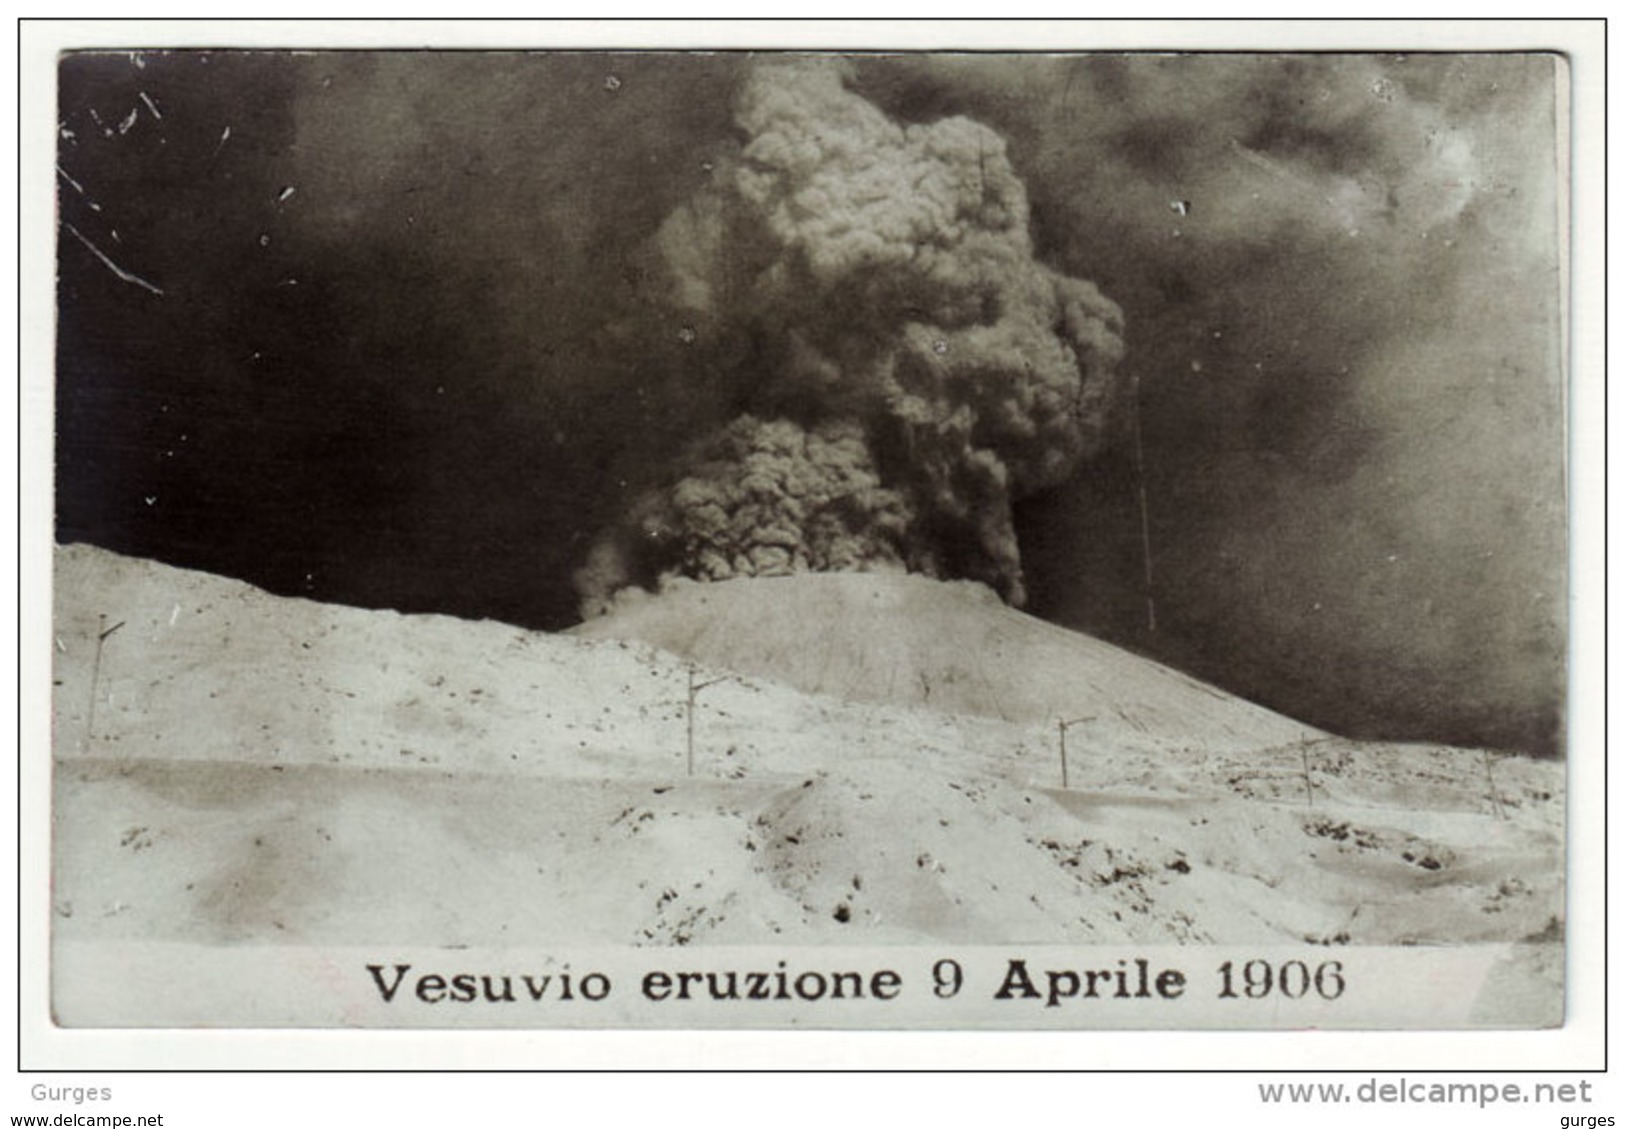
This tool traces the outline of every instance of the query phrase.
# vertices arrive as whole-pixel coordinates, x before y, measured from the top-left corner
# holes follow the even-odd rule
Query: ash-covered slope
[[[1269,747],[1322,737],[1322,733],[1181,673],[1084,634],[1057,627],[1004,605],[989,589],[975,583],[943,581],[893,571],[815,574],[669,585],[657,598],[623,600],[612,613],[590,620],[573,631],[586,638],[637,639],[696,661],[844,699],[1034,724],[1092,717],[1085,735],[1144,748],[1228,750]]]
[[[756,943],[1502,942],[1550,934],[1562,915],[1562,767],[1515,757],[1489,761],[1478,751],[1302,740],[1299,727],[1128,655],[1012,614],[961,586],[842,577],[722,584],[659,598],[637,612],[646,623],[678,623],[739,670],[759,646],[782,674],[846,696],[811,693],[625,641],[539,634],[491,623],[358,610],[274,597],[237,582],[77,546],[59,549],[55,601],[54,936],[83,943],[530,945]],[[1060,787],[1053,708],[1082,696],[1112,724],[1071,730],[1070,787]],[[858,701],[855,688],[900,664],[890,703]],[[778,591],[830,594],[826,600],[752,600]],[[950,711],[988,702],[1012,720]],[[688,712],[690,678],[707,685]]]

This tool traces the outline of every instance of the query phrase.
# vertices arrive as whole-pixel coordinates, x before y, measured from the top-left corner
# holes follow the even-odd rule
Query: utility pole
[[[1133,421],[1136,475],[1141,527],[1144,571],[1145,598],[1149,633],[1155,634],[1156,630],[1151,546],[1148,513],[1148,502],[1141,421],[1141,405],[1140,378],[1137,371],[1132,378]]]
[[[1489,787],[1489,794],[1498,818],[1503,820],[1507,818],[1499,797],[1492,771],[1491,755],[1488,749],[1482,749],[1484,767]]]
[[[1300,752],[1302,760],[1306,788],[1307,806],[1313,807],[1313,785],[1308,750],[1310,742],[1306,734],[1300,743]]]
[[[1066,790],[1069,786],[1069,778],[1066,745],[1066,731],[1070,726],[1097,719],[1097,715],[1058,721],[1059,745],[1062,787]]]
[[[688,673],[687,706],[686,710],[687,730],[687,775],[692,777],[694,769],[694,719],[696,699],[700,691],[721,682],[726,681],[727,677],[719,677],[697,683],[695,667],[689,666]]]
[[[104,645],[107,639],[124,625],[126,621],[120,621],[111,627],[106,627],[106,616],[103,612],[98,618],[98,632],[92,674],[90,698],[87,714],[86,735],[88,741],[93,741],[95,734],[95,715],[97,699],[99,692],[99,675]]]

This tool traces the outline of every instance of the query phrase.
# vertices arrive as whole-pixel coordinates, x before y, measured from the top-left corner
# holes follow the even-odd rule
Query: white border
[[[95,46],[594,47],[617,46],[1088,50],[1113,48],[1386,50],[1558,49],[1573,60],[1574,108],[1572,523],[1571,872],[1569,1021],[1561,1031],[1516,1034],[1170,1033],[987,1034],[555,1032],[454,1034],[228,1031],[68,1032],[45,1023],[49,796],[49,672],[31,659],[21,679],[23,1047],[26,1063],[60,1069],[203,1067],[217,1069],[591,1069],[645,1067],[1146,1070],[1586,1070],[1602,1066],[1603,678],[1603,313],[1601,296],[1603,32],[1596,22],[1223,22],[664,22],[130,22],[24,23],[19,34],[22,198],[20,493],[21,655],[45,656],[49,639],[53,262],[54,56],[62,48]],[[1171,1087],[1154,1085],[1159,1104]]]

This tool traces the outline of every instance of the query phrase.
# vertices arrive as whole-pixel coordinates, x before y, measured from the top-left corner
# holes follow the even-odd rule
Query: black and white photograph
[[[1555,1030],[1567,1021],[1572,761],[1572,688],[1570,60],[1559,50],[1166,50],[880,49],[498,46],[423,48],[94,44],[55,55],[48,742],[49,778],[49,1003],[58,1029]]]

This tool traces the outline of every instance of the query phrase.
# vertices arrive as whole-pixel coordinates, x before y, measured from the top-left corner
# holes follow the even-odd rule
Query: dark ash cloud
[[[684,460],[696,464],[635,502],[627,529],[614,530],[594,551],[594,566],[578,574],[587,606],[602,606],[610,581],[666,573],[710,580],[811,570],[902,567],[934,576],[984,580],[1018,606],[1026,600],[1012,502],[1068,480],[1086,455],[1100,449],[1118,384],[1114,368],[1122,353],[1120,310],[1087,281],[1061,275],[1033,259],[1026,191],[1008,162],[1002,137],[966,116],[902,126],[847,88],[849,69],[827,59],[758,62],[748,73],[734,104],[740,144],[713,159],[710,182],[663,220],[653,244],[666,330],[700,353],[694,363],[746,410],[716,439],[702,440]],[[693,398],[678,380],[670,395]]]

